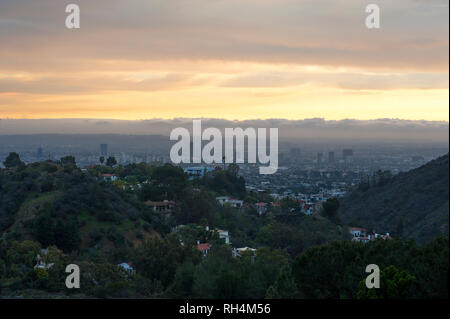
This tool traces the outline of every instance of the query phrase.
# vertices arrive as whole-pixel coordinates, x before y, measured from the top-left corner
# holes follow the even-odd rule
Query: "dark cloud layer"
[[[272,119],[260,120],[232,121],[220,119],[202,119],[202,128],[215,127],[222,129],[228,127],[279,128],[280,138],[307,139],[346,139],[388,142],[394,141],[399,142],[449,142],[449,123],[441,121],[420,121],[389,119],[366,120],[368,121],[350,119],[334,121],[329,121],[319,118],[299,120]],[[37,120],[13,119],[0,119],[0,134],[41,134],[45,133],[68,134],[114,134],[151,135],[155,134],[168,136],[171,130],[177,127],[192,128],[192,119],[176,118],[171,120],[153,119],[137,121],[80,119],[41,119]]]

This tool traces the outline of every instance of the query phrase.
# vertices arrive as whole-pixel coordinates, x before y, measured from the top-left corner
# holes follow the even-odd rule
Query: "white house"
[[[134,274],[136,272],[134,268],[131,265],[131,263],[124,262],[117,265],[120,269],[122,269],[131,274]]]
[[[114,174],[102,174],[102,177],[104,181],[108,181],[112,182],[118,180],[118,177]]]
[[[41,252],[42,256],[39,254],[37,254],[36,259],[37,262],[36,265],[32,268],[37,269],[50,269],[53,265],[54,267],[54,263],[48,263],[47,260],[48,250],[46,249],[41,249]]]
[[[229,202],[231,206],[231,207],[236,208],[242,208],[243,206],[244,201],[243,200],[231,199],[230,198]]]
[[[226,244],[230,244],[230,239],[229,232],[227,230],[223,230],[217,229],[216,231],[218,232],[219,236],[220,239],[224,239],[225,243]]]
[[[230,197],[226,196],[218,196],[220,197],[216,197],[216,199],[222,206],[227,202],[229,201]]]
[[[252,248],[248,247],[243,247],[241,248],[234,248],[232,251],[232,252],[233,257],[241,257],[242,255],[242,253],[248,252],[252,253],[253,258],[256,254],[257,249]]]
[[[228,197],[229,196],[219,196],[221,197],[216,197],[216,199],[222,206],[227,203],[229,203],[231,207],[236,208],[242,208],[243,206],[244,201]]]
[[[350,234],[354,237],[362,237],[366,235],[367,231],[365,228],[355,227],[350,227],[349,230]]]

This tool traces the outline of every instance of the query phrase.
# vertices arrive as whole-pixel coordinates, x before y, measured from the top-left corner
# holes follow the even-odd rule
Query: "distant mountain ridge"
[[[427,243],[437,236],[444,234],[449,235],[449,155],[447,154],[416,169],[390,177],[383,178],[379,181],[361,185],[347,196],[341,200],[339,212],[342,223],[365,227],[380,232],[389,232],[396,236],[402,236],[406,238],[414,238],[420,243]]]

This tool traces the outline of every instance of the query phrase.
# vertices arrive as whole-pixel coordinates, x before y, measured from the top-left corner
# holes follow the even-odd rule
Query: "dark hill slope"
[[[148,222],[154,215],[149,209],[131,195],[111,183],[101,181],[94,171],[84,172],[70,164],[64,166],[60,163],[47,161],[5,169],[0,169],[0,239],[5,238],[21,240],[26,239],[38,240],[43,246],[55,245],[67,252],[81,248],[111,246],[117,247],[128,246],[138,241],[138,237],[142,239],[153,234]]]
[[[414,238],[421,243],[425,243],[442,234],[448,234],[449,210],[448,202],[449,190],[449,163],[447,154],[416,169],[373,183],[362,185],[341,200],[341,205],[339,210],[341,221],[347,224],[358,226],[363,226],[378,232],[390,232],[397,236],[401,235],[407,238]]]

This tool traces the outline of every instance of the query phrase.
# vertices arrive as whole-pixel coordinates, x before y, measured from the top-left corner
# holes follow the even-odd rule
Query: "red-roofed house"
[[[205,256],[206,256],[210,249],[211,249],[212,245],[208,243],[200,243],[198,244],[197,245],[197,249],[202,252],[202,255]]]
[[[349,230],[350,234],[354,237],[358,237],[365,236],[367,232],[368,231],[364,228],[356,227],[349,227]]]

